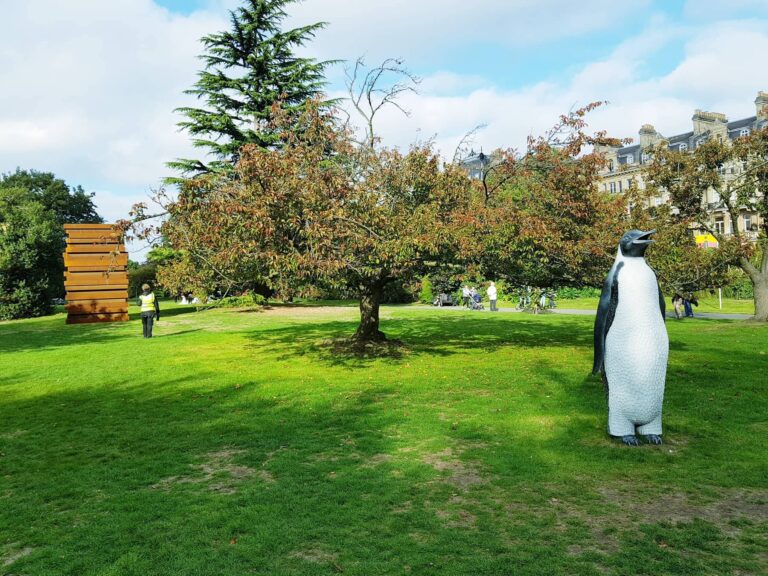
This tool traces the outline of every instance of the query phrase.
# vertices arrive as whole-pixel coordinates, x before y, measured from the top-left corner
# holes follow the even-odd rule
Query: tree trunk
[[[384,283],[380,281],[369,284],[364,284],[361,289],[360,300],[360,308],[361,320],[354,337],[357,340],[363,342],[380,342],[386,339],[385,334],[379,330],[379,310],[383,291]]]
[[[755,312],[754,320],[768,322],[768,245],[762,246],[763,252],[762,261],[759,269],[746,259],[742,258],[740,262],[743,270],[749,277],[753,285]]]
[[[753,280],[754,299],[755,307],[755,320],[768,322],[768,275],[762,274],[761,273],[762,279],[756,282]]]

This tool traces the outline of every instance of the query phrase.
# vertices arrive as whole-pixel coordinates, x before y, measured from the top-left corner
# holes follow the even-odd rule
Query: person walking
[[[692,304],[698,306],[698,301],[694,294],[689,294],[683,301],[684,308],[685,312],[685,317],[695,317],[692,309]]]
[[[678,320],[680,320],[683,314],[683,297],[679,293],[675,293],[672,299],[672,303],[675,315]]]
[[[496,311],[498,310],[496,306],[497,300],[497,290],[494,282],[490,282],[490,285],[487,290],[487,295],[489,299],[490,303],[490,311]]]
[[[152,338],[153,323],[155,319],[159,321],[160,315],[159,302],[148,284],[143,284],[142,288],[143,293],[138,297],[137,304],[140,306],[143,331],[144,338]]]
[[[464,306],[468,308],[470,307],[470,290],[468,286],[464,285],[462,288],[462,294]]]

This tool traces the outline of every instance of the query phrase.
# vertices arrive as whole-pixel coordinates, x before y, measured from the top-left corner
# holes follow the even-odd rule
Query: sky
[[[451,158],[460,138],[477,125],[486,125],[474,138],[475,149],[521,148],[529,134],[543,133],[563,113],[596,100],[609,102],[589,117],[590,126],[621,138],[636,137],[641,124],[650,123],[667,136],[689,130],[694,109],[723,112],[732,120],[754,115],[757,91],[768,91],[768,0],[421,0],[306,0],[288,6],[287,27],[323,21],[328,25],[301,53],[319,60],[342,60],[329,70],[327,91],[332,95],[344,96],[344,68],[361,56],[372,65],[390,57],[400,58],[422,80],[417,94],[407,95],[401,102],[409,117],[392,108],[381,116],[377,129],[385,145],[406,147],[413,141],[431,139],[446,158]],[[20,168],[48,171],[95,194],[98,210],[109,221],[127,217],[131,204],[146,200],[170,172],[165,163],[179,157],[199,157],[187,134],[178,130],[176,108],[195,102],[182,92],[193,85],[200,67],[200,36],[227,28],[228,11],[241,3],[233,0],[0,0],[0,174]]]

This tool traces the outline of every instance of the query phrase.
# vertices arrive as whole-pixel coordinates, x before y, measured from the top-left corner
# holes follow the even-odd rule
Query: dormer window
[[[609,171],[613,172],[614,170],[614,164],[613,160],[609,160],[608,163],[608,167]]]
[[[684,152],[688,150],[688,146],[687,143],[680,143],[678,150],[681,152]]]
[[[627,154],[626,160],[627,164],[631,164],[634,163],[634,156],[633,154],[629,154],[628,156]]]
[[[750,133],[750,129],[748,128],[742,128],[740,131],[740,137],[750,136],[749,135]]]
[[[641,162],[642,164],[646,164],[649,161],[650,157],[648,153],[643,152],[641,156]]]

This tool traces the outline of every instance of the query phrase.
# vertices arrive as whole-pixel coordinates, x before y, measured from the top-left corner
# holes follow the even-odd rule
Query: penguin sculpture
[[[593,374],[601,373],[607,390],[608,402],[608,431],[611,436],[618,437],[627,445],[639,445],[638,434],[645,437],[649,443],[662,444],[662,409],[669,344],[665,323],[665,303],[654,272],[645,261],[644,254],[655,231],[630,230],[621,238],[616,259],[605,281],[600,298],[594,329],[594,357]]]

